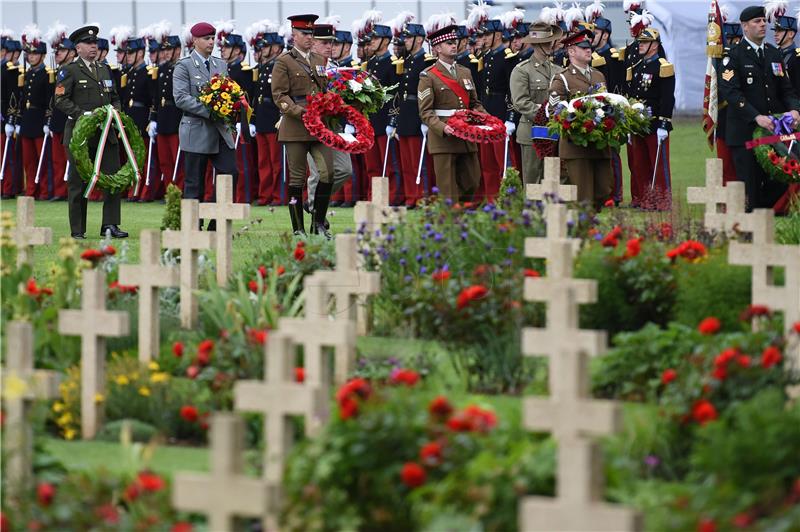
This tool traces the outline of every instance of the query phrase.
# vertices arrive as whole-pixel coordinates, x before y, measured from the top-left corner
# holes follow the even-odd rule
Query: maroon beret
[[[215,27],[210,24],[206,22],[200,22],[194,25],[193,25],[190,31],[193,37],[203,37],[211,35],[216,35]]]

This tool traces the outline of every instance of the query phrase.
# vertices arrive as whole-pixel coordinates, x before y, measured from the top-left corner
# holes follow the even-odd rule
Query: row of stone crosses
[[[284,462],[294,439],[290,417],[304,417],[307,436],[313,437],[327,419],[332,385],[343,382],[354,366],[356,335],[366,334],[365,305],[367,296],[380,292],[380,274],[363,271],[355,234],[339,234],[336,239],[336,270],[316,272],[304,280],[305,317],[281,318],[265,347],[265,379],[236,382],[234,413],[215,413],[211,423],[211,474],[178,473],[173,481],[173,504],[177,509],[207,515],[209,530],[233,530],[234,517],[260,518],[268,530],[276,530]],[[578,318],[579,305],[597,301],[597,281],[573,278],[573,265],[581,240],[568,237],[568,220],[573,216],[566,203],[577,200],[576,186],[561,184],[558,158],[547,158],[543,183],[527,185],[527,198],[545,202],[546,236],[526,239],[525,256],[546,260],[546,276],[525,279],[524,299],[547,304],[546,326],[522,329],[523,355],[549,357],[549,396],[524,398],[523,421],[528,430],[550,432],[558,443],[556,497],[524,497],[520,504],[519,524],[521,530],[639,530],[643,517],[635,511],[604,502],[601,458],[597,438],[620,430],[622,415],[620,403],[591,398],[588,365],[589,357],[603,355],[607,344],[606,332],[580,329]],[[120,283],[139,285],[139,358],[146,363],[159,351],[158,289],[179,286],[181,326],[191,329],[197,321],[198,252],[215,249],[217,283],[224,287],[232,270],[232,221],[249,218],[249,205],[232,203],[231,176],[218,176],[216,203],[199,205],[196,200],[182,200],[180,231],[142,230],[140,265],[120,265]],[[716,158],[707,160],[705,186],[688,188],[688,202],[704,204],[706,230],[750,233],[749,243],[730,241],[729,262],[752,267],[752,302],[784,313],[785,328],[800,320],[800,246],[777,244],[774,240],[774,218],[771,209],[746,213],[743,183],[722,183],[722,162]],[[105,386],[105,338],[129,334],[128,314],[105,309],[105,273],[97,268],[83,271],[82,309],[59,311],[59,332],[81,336],[81,387],[82,437],[91,440],[102,422],[102,405],[94,400]],[[8,325],[5,378],[25,381],[27,393],[6,405],[6,438],[10,459],[5,470],[12,486],[25,486],[31,475],[32,436],[26,413],[33,401],[55,398],[59,379],[53,372],[34,370],[32,329],[30,323],[12,322]],[[355,221],[371,231],[404,218],[404,210],[388,206],[388,179],[374,177],[372,202],[360,202],[355,208]],[[263,473],[258,479],[243,474],[244,423],[236,412],[257,412],[264,415],[265,451]],[[31,262],[33,247],[51,243],[51,229],[34,227],[33,198],[18,198],[15,233],[19,262]],[[296,347],[305,349],[306,379],[298,384],[291,375]],[[180,267],[161,265],[161,247],[180,250]],[[217,219],[217,234],[197,231],[199,218]],[[775,285],[772,275],[777,267],[785,270],[783,285]],[[334,349],[333,368],[329,365],[325,347]],[[800,366],[800,349],[792,357]]]

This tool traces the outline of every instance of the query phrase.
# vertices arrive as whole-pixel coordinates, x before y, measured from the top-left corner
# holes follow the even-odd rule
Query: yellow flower
[[[71,423],[73,419],[71,413],[67,412],[68,413],[65,413],[56,420],[56,423],[60,426],[62,426],[67,425]]]
[[[231,99],[230,98],[230,94],[226,93],[222,93],[221,95],[222,99],[227,100]]]
[[[216,82],[212,84],[211,87],[213,90],[219,90],[220,86],[220,83],[218,82]]]
[[[28,389],[27,383],[17,375],[13,374],[6,376],[3,385],[2,397],[8,400],[11,399],[17,399],[23,397]]]
[[[139,377],[139,373],[137,372],[133,372],[130,374],[130,378],[133,380],[138,380]]]
[[[150,379],[152,383],[158,383],[165,382],[169,380],[169,374],[165,372],[156,372],[151,375],[151,379]]]
[[[138,393],[143,396],[145,397],[150,396],[150,390],[149,388],[145,386],[141,386],[138,390]]]
[[[74,439],[76,435],[76,431],[73,429],[66,429],[64,432],[64,438],[67,440],[72,440]]]
[[[124,375],[118,375],[115,380],[118,385],[120,386],[124,386],[128,384],[129,384],[129,379]]]
[[[96,393],[94,397],[94,402],[97,403],[101,403],[105,401],[105,399],[104,395],[100,393]]]
[[[159,365],[157,362],[153,361],[152,361],[148,364],[148,368],[152,371],[158,371],[159,369]]]
[[[64,404],[59,401],[55,401],[52,407],[53,412],[58,413],[62,412],[64,408]]]

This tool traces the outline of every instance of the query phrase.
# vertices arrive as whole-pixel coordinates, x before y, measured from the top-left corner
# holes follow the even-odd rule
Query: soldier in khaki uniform
[[[532,57],[523,61],[512,70],[510,81],[510,90],[514,109],[520,114],[519,125],[516,131],[516,138],[521,147],[522,155],[522,174],[524,183],[539,183],[543,176],[543,162],[536,154],[532,141],[532,128],[534,119],[542,104],[546,103],[551,79],[559,69],[551,60],[553,43],[561,38],[562,32],[559,28],[540,21],[531,27],[528,36],[523,39],[522,43],[534,45]]]
[[[470,200],[480,182],[480,168],[476,144],[453,136],[454,131],[446,119],[460,109],[469,109],[485,112],[479,100],[471,74],[469,69],[456,63],[457,45],[457,25],[449,25],[440,29],[433,28],[428,33],[428,39],[439,61],[421,72],[418,87],[418,107],[421,120],[429,129],[427,139],[428,151],[432,156],[438,186],[443,196],[453,201]]]
[[[578,185],[578,200],[592,202],[598,211],[611,196],[613,191],[613,177],[609,149],[599,150],[594,148],[577,146],[563,137],[559,142],[559,156],[565,163],[571,184]],[[605,92],[606,81],[603,74],[591,67],[592,52],[590,38],[591,32],[586,30],[568,35],[563,41],[571,64],[555,75],[551,83],[549,105],[553,107],[562,101],[567,102],[577,96],[592,92]]]
[[[295,15],[288,18],[291,22],[294,47],[277,58],[272,74],[272,91],[273,99],[281,113],[278,140],[285,145],[289,178],[289,209],[294,234],[304,234],[302,195],[307,173],[307,154],[311,155],[316,165],[320,179],[314,198],[314,209],[311,234],[322,234],[331,239],[330,232],[324,228],[324,223],[332,188],[333,162],[332,150],[321,143],[308,132],[301,118],[305,110],[307,96],[326,91],[327,80],[325,72],[326,59],[312,52],[314,22],[318,15]]]

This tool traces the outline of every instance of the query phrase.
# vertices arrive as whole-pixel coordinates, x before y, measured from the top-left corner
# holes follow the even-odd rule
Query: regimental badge
[[[753,82],[754,81],[753,78],[749,77],[748,77],[746,81],[748,85],[751,85]]]
[[[61,96],[65,94],[65,88],[63,85],[59,84],[58,84],[55,89],[54,94],[57,96]]]
[[[463,79],[463,82],[465,89],[469,90],[473,90],[473,88],[474,88],[471,80],[469,79]]]
[[[724,57],[722,62],[723,66],[727,66],[730,61],[730,57]]]
[[[726,69],[722,74],[721,76],[724,80],[729,82],[733,77],[734,77],[735,73],[734,71],[730,69]]]
[[[781,62],[773,62],[772,64],[771,62],[772,68],[772,70],[774,75],[779,77],[783,77],[784,75],[783,63]]]

